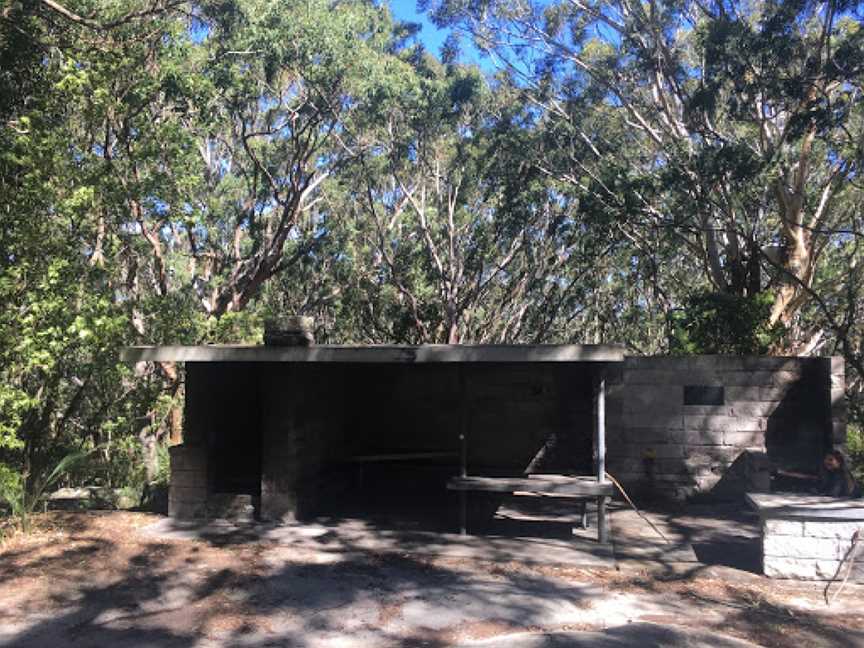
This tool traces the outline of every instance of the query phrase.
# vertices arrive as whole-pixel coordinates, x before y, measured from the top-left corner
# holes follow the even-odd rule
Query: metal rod
[[[466,390],[466,382],[464,372],[464,367],[458,366],[458,381],[460,394],[459,401],[459,430],[461,477],[467,477],[467,447],[468,417],[467,413],[468,401]]]
[[[606,451],[605,434],[605,376],[601,371],[598,377],[596,395],[596,409],[595,413],[596,419],[595,432],[596,471],[598,483],[606,482],[605,471],[605,455]],[[608,542],[608,528],[606,516],[606,507],[607,499],[604,495],[597,498],[598,520],[598,542],[602,544]]]
[[[605,456],[606,450],[605,427],[605,377],[601,374],[598,381],[597,394],[596,425],[596,470],[598,482],[603,483],[605,480]]]
[[[463,366],[459,365],[457,368],[458,374],[458,382],[460,394],[459,400],[460,404],[459,412],[460,418],[459,422],[460,428],[459,432],[460,448],[460,472],[462,477],[467,477],[467,431],[468,433],[467,406],[469,400],[466,393],[466,383]],[[460,535],[464,536],[467,535],[467,491],[460,491]]]

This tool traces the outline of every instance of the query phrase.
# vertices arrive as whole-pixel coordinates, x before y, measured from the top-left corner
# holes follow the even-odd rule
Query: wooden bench
[[[582,506],[581,515],[583,528],[587,528],[587,518],[586,501],[590,499],[598,499],[598,540],[605,543],[608,535],[605,517],[605,508],[606,498],[613,496],[613,484],[609,482],[599,482],[595,477],[555,475],[532,475],[525,477],[504,477],[458,476],[448,480],[447,489],[461,491],[460,506],[460,534],[467,535],[467,500],[465,493],[475,491],[512,494],[518,496],[522,495],[578,499]]]
[[[768,577],[808,580],[828,580],[834,577],[841,562],[850,550],[856,533],[864,539],[864,500],[785,493],[747,493],[746,500],[759,513],[761,520],[763,573]],[[855,561],[850,580],[864,583],[864,565],[861,560],[863,551],[859,550],[859,559]]]
[[[598,514],[598,543],[608,543],[608,527],[606,513],[607,500],[614,494],[613,484],[606,480],[605,463],[606,448],[605,439],[605,372],[602,368],[595,376],[594,387],[594,457],[596,476],[532,475],[525,477],[489,477],[468,475],[468,433],[470,429],[464,375],[459,373],[460,389],[463,399],[460,409],[461,416],[459,433],[460,453],[460,475],[449,480],[446,488],[460,492],[460,534],[467,535],[467,491],[480,491],[552,497],[568,497],[582,501],[582,527],[588,526],[584,500],[596,498]]]

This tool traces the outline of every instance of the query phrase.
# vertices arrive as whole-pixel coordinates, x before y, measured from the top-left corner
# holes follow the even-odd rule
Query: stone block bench
[[[761,516],[763,572],[767,577],[806,580],[828,580],[834,577],[844,557],[849,552],[854,534],[859,531],[858,549],[850,581],[864,582],[864,500],[781,493],[754,493],[745,495],[748,502]],[[841,577],[846,575],[848,563],[843,566]]]

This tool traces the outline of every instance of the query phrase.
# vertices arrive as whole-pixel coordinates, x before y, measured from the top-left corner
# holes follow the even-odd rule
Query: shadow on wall
[[[771,479],[772,463],[766,453],[755,451],[744,451],[736,457],[732,463],[724,472],[719,480],[710,491],[709,495],[717,499],[736,499],[748,492],[769,492],[771,488]]]
[[[759,387],[758,391],[742,392],[755,400],[732,403],[732,413],[739,411],[764,417],[764,452],[756,450],[745,450],[735,458],[709,493],[718,498],[736,498],[746,492],[768,492],[772,490],[799,490],[811,485],[798,480],[772,481],[771,473],[778,468],[816,474],[826,451],[830,446],[833,406],[828,392],[831,382],[830,370],[831,359],[814,358],[793,360],[773,367],[772,384]]]
[[[467,433],[468,471],[516,475],[526,472],[575,472],[590,470],[592,458],[591,380],[590,369],[577,366],[479,364],[475,365],[351,366],[346,368],[346,383],[352,386],[346,395],[345,407],[351,414],[344,425],[344,450],[351,455],[432,451],[450,451],[456,453],[451,465],[458,467],[459,437],[464,428]]]
[[[766,425],[765,443],[768,456],[774,466],[792,470],[798,470],[815,474],[818,470],[825,452],[832,446],[831,435],[833,404],[829,393],[831,376],[825,374],[829,359],[817,359],[822,361],[798,363],[800,376],[788,384],[779,401],[769,414]]]
[[[332,408],[341,406],[345,417],[321,454],[325,457],[316,476],[310,476],[311,491],[318,493],[318,504],[307,513],[326,510],[330,504],[360,495],[368,502],[393,500],[398,508],[400,498],[426,497],[425,507],[435,502],[454,511],[453,494],[446,490],[446,480],[460,472],[460,433],[465,432],[468,474],[492,476],[518,476],[529,473],[589,474],[593,448],[591,368],[577,365],[482,364],[470,365],[349,365],[326,369],[339,374],[346,390],[335,396],[330,408],[322,408],[315,413],[319,423],[332,417]],[[408,460],[406,455],[442,455]],[[312,416],[304,424],[317,425]]]
[[[768,476],[773,467],[804,472],[815,472],[826,449],[845,440],[845,405],[842,398],[843,372],[842,359],[714,356],[626,358],[622,379],[613,385],[612,430],[607,457],[611,472],[638,496],[683,499],[693,497],[736,498],[748,491],[769,490]]]

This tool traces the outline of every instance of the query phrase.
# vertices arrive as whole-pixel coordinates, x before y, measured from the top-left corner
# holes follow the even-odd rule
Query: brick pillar
[[[200,446],[175,445],[169,448],[171,463],[171,473],[169,493],[169,516],[181,519],[204,518],[207,514],[207,456],[206,447]]]
[[[260,383],[262,451],[261,515],[266,521],[289,522],[314,514],[318,507],[323,467],[328,436],[337,428],[341,433],[341,424],[334,423],[340,419],[342,405],[338,400],[341,388],[333,370],[312,363],[295,365],[273,363]]]
[[[305,373],[307,367],[299,368],[290,365],[278,364],[262,368],[263,375],[260,384],[262,449],[261,516],[264,520],[280,522],[292,522],[300,517],[300,498],[301,480],[304,464],[308,459],[304,456],[302,438],[306,422],[303,411],[306,398],[314,395],[314,387],[306,385],[299,374]]]

